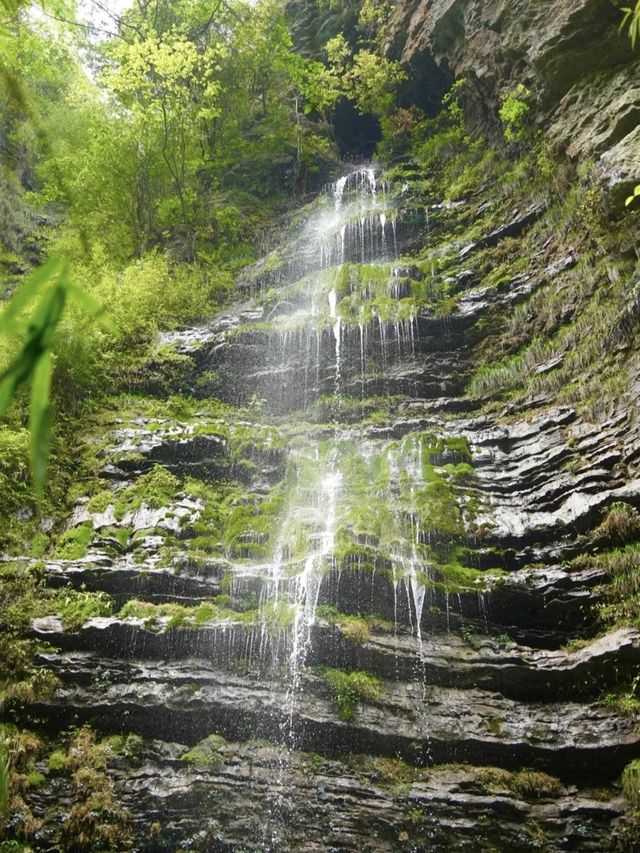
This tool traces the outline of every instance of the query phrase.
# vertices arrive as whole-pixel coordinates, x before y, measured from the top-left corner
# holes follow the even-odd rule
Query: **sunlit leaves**
[[[636,199],[640,198],[640,185],[637,185],[634,190],[632,194],[627,198],[625,203],[627,207],[636,201]]]
[[[218,99],[221,84],[215,79],[225,52],[223,46],[211,46],[202,52],[194,42],[175,32],[168,32],[160,38],[155,34],[129,44],[124,43],[117,55],[118,68],[106,78],[112,90],[123,98],[129,97],[130,105],[146,109],[162,108],[179,111],[194,121],[214,118],[219,114]]]
[[[325,49],[329,66],[317,73],[317,87],[327,93],[326,97],[332,96],[334,102],[338,96],[343,96],[353,101],[357,109],[362,113],[370,113],[380,116],[386,115],[393,106],[398,85],[407,77],[398,63],[369,50],[359,50],[354,56],[343,34],[339,34],[327,42]]]

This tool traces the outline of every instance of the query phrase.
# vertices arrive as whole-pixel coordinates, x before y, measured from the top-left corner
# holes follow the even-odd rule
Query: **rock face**
[[[578,162],[596,161],[597,173],[618,204],[621,194],[640,179],[634,135],[640,119],[638,92],[639,66],[626,34],[619,33],[620,11],[607,0],[562,0],[553,4],[553,10],[535,0],[496,0],[489,2],[469,0],[402,0],[396,7],[390,29],[390,51],[411,70],[411,96],[420,103],[435,103],[455,78],[466,78],[466,109],[473,124],[484,133],[499,130],[498,109],[503,98],[523,83],[530,91],[535,120],[548,139]]]
[[[55,553],[43,567],[50,588],[111,596],[113,613],[74,619],[63,607],[32,621],[32,636],[44,645],[38,661],[60,679],[55,693],[29,710],[51,739],[86,723],[101,733],[103,781],[127,816],[129,850],[274,851],[625,850],[635,831],[615,781],[640,749],[640,728],[616,695],[636,678],[640,664],[640,631],[630,625],[602,635],[598,609],[607,605],[609,574],[595,555],[616,537],[605,529],[613,510],[632,527],[640,497],[639,423],[633,411],[614,403],[594,433],[581,412],[545,393],[497,409],[490,395],[466,391],[473,355],[502,320],[540,292],[566,287],[579,261],[576,251],[541,240],[527,265],[509,279],[486,275],[487,254],[528,233],[545,214],[537,205],[498,211],[481,199],[474,208],[416,205],[401,187],[364,168],[338,181],[278,253],[243,274],[246,302],[203,326],[165,339],[191,361],[181,390],[189,400],[144,403],[134,414],[114,416],[97,443],[98,480],[78,503]],[[77,795],[79,782],[50,757],[34,767],[52,782],[26,791],[24,799],[39,825],[36,848],[53,850]],[[568,356],[545,354],[535,376],[552,376]],[[467,237],[464,220],[474,220],[473,240]],[[63,768],[73,767],[73,744]]]

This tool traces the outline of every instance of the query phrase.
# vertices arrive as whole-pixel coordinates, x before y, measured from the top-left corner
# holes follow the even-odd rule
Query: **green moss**
[[[115,539],[122,550],[126,549],[133,534],[133,528],[129,527],[119,527],[112,526],[105,528],[101,528],[99,532],[96,535],[96,539],[102,541],[109,539]]]
[[[636,759],[628,764],[624,769],[621,777],[621,781],[624,794],[631,805],[636,808],[640,808],[640,759]]]
[[[50,600],[43,601],[41,605],[42,610],[54,613],[62,618],[65,630],[74,630],[83,626],[90,618],[107,616],[111,615],[113,608],[113,602],[110,596],[104,592],[92,592],[70,588],[60,591]]]
[[[276,520],[282,511],[284,504],[284,494],[282,489],[274,489],[267,498],[254,497],[253,502],[231,504],[224,508],[228,509],[223,538],[225,549],[230,557],[249,557],[253,559],[260,559],[271,555],[273,547],[272,538],[276,532]]]
[[[362,755],[352,755],[347,758],[349,767],[377,785],[393,789],[397,793],[404,793],[409,786],[415,782],[424,780],[428,777],[429,771],[413,766],[402,760],[397,758]]]
[[[186,764],[198,767],[199,766],[220,770],[224,765],[224,751],[227,746],[227,741],[221,736],[217,734],[211,734],[181,756],[180,760]]]
[[[0,428],[0,517],[7,520],[18,510],[23,507],[35,508],[36,498],[30,487],[28,475],[29,467],[29,432],[25,429],[12,429],[3,425]]]
[[[134,512],[144,504],[153,508],[162,508],[171,504],[180,488],[180,482],[177,477],[161,465],[156,465],[148,472],[138,477],[134,486],[124,490],[118,494],[115,510],[116,518],[120,521],[127,512]]]
[[[563,786],[559,779],[543,772],[527,768],[514,772],[495,767],[469,767],[469,771],[484,788],[491,792],[498,792],[505,789],[529,799],[554,798],[561,794],[563,790]]]
[[[113,492],[108,489],[104,489],[91,496],[87,507],[90,513],[101,513],[105,512],[107,508],[115,502],[115,498]]]
[[[260,620],[265,624],[270,635],[274,637],[278,637],[284,632],[293,627],[296,614],[296,610],[294,606],[284,601],[268,601],[260,610]]]
[[[133,618],[142,620],[148,630],[155,630],[161,625],[169,629],[184,628],[196,628],[204,625],[220,623],[230,620],[236,623],[247,626],[254,624],[257,618],[257,612],[253,610],[241,612],[220,606],[213,601],[205,602],[193,607],[189,607],[174,603],[155,604],[138,600],[133,598],[123,606],[118,615],[122,619]]]
[[[316,610],[317,617],[324,620],[333,625],[337,625],[343,635],[356,644],[366,644],[370,639],[372,631],[393,631],[393,624],[372,614],[358,616],[342,613],[335,607],[331,605],[319,605]]]
[[[612,692],[608,693],[603,696],[603,702],[616,712],[623,715],[636,719],[640,718],[640,697],[636,693],[636,685],[632,684],[629,689],[622,689],[616,692]]]
[[[33,788],[40,788],[44,784],[46,780],[46,776],[42,773],[38,771],[32,771],[28,773],[25,780],[28,787]]]
[[[53,556],[60,559],[77,560],[85,556],[93,535],[93,526],[91,522],[86,522],[64,532],[58,539],[53,552]]]
[[[67,759],[66,752],[60,749],[56,749],[48,756],[47,765],[49,772],[58,773],[64,771],[66,768]]]
[[[72,849],[80,838],[84,838],[86,848],[92,850],[131,849],[130,814],[120,806],[114,794],[113,784],[108,771],[109,762],[114,755],[109,738],[99,742],[92,731],[86,726],[74,732],[69,743],[65,767],[70,774],[75,794],[71,807],[66,806],[57,817],[56,839],[62,849]]]
[[[631,543],[621,548],[590,554],[582,554],[571,563],[576,568],[598,567],[606,570],[610,578],[609,583],[603,588],[604,602],[599,605],[597,611],[600,623],[607,628],[615,626],[640,626],[640,543]],[[604,520],[595,532],[596,541],[603,536],[610,540],[623,541],[627,538],[635,538],[636,534],[637,512],[625,504],[614,504],[606,514]]]
[[[322,677],[329,690],[341,721],[350,722],[355,718],[358,702],[380,702],[384,696],[384,688],[380,679],[368,673],[361,671],[349,671],[327,668],[321,671]]]
[[[609,507],[601,523],[595,532],[595,536],[604,538],[613,543],[626,543],[640,538],[640,514],[634,507],[622,502],[616,502]]]

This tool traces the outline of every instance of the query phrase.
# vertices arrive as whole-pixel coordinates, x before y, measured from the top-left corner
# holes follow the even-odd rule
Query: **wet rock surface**
[[[622,820],[625,804],[618,798],[601,800],[595,791],[580,794],[572,785],[533,795],[517,791],[518,777],[453,767],[403,776],[402,768],[358,756],[345,763],[299,751],[284,753],[261,741],[221,744],[211,765],[190,765],[181,759],[188,747],[178,742],[154,740],[134,764],[121,761],[115,772],[117,794],[132,813],[141,852],[182,846],[219,851],[240,849],[258,851],[271,847],[284,851],[362,850],[387,852],[414,848],[440,851],[490,848],[499,845],[506,850],[529,850],[542,831],[556,850],[580,849],[597,851],[603,849],[611,823]],[[71,801],[72,794],[61,780],[55,797]],[[264,811],[265,800],[273,809],[273,817]],[[286,822],[277,818],[285,813]]]
[[[619,15],[615,7],[599,0],[565,0],[555,3],[552,16],[546,8],[528,0],[485,3],[472,0],[408,0],[398,3],[394,15],[389,49],[411,69],[412,96],[425,102],[446,92],[454,79],[467,78],[466,108],[471,121],[494,134],[499,127],[498,110],[502,98],[522,83],[535,92],[534,111],[552,140],[578,162],[597,160],[597,171],[603,183],[611,188],[614,203],[640,179],[640,172],[632,140],[638,124],[637,98],[634,94],[639,72],[627,39],[619,33]]]
[[[595,430],[576,409],[544,397],[488,411],[486,398],[464,394],[475,346],[499,318],[577,263],[573,250],[543,254],[529,273],[483,288],[475,268],[482,251],[527,230],[541,211],[513,211],[476,241],[458,246],[459,293],[445,314],[435,307],[387,316],[390,302],[400,305],[426,277],[421,268],[392,258],[390,224],[376,209],[361,218],[360,264],[351,264],[357,249],[330,242],[330,270],[347,267],[349,284],[323,280],[318,253],[298,269],[309,248],[301,241],[246,273],[245,292],[260,295],[203,326],[164,339],[192,361],[184,393],[200,388],[195,414],[116,418],[101,438],[98,461],[104,494],[78,500],[67,533],[91,529],[83,555],[62,552],[43,561],[49,586],[110,594],[115,613],[66,627],[62,613],[33,620],[32,637],[51,646],[38,659],[61,680],[51,699],[31,709],[50,735],[88,722],[104,735],[135,733],[146,741],[135,761],[117,756],[109,770],[117,797],[130,813],[137,851],[163,850],[600,850],[625,833],[627,807],[612,785],[640,749],[638,723],[602,697],[636,677],[640,666],[640,632],[631,627],[600,636],[598,613],[609,577],[604,567],[571,562],[607,543],[596,531],[611,506],[640,507],[640,427],[633,413],[616,403]],[[74,793],[63,774],[52,789],[30,792],[29,804],[39,816]],[[160,469],[176,478],[172,495],[144,499],[135,485]],[[403,229],[400,214],[393,231],[399,251],[419,240],[416,227]],[[181,759],[212,734],[218,746],[206,761]],[[213,412],[196,378],[206,376],[221,402]],[[303,323],[277,324],[311,305]],[[303,282],[309,270],[321,280],[316,293]],[[358,176],[360,190],[374,181],[368,169]],[[455,18],[458,3],[434,5]],[[388,254],[368,265],[384,242]],[[39,849],[49,849],[45,824]],[[364,303],[370,314],[352,313]]]

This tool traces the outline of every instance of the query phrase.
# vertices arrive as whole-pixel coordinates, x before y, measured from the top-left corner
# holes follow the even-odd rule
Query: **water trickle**
[[[259,578],[257,615],[244,645],[246,655],[272,682],[283,699],[276,714],[282,745],[300,747],[304,741],[301,721],[306,692],[317,679],[307,667],[320,662],[356,669],[359,660],[347,633],[341,637],[340,655],[315,643],[317,637],[327,637],[326,612],[318,607],[337,609],[340,619],[358,619],[389,635],[386,642],[395,645],[393,672],[406,679],[406,647],[412,647],[411,675],[420,715],[426,714],[427,666],[423,649],[432,606],[449,609],[449,598],[434,566],[429,525],[423,521],[433,480],[427,480],[422,432],[392,439],[392,414],[377,436],[378,416],[376,395],[393,394],[393,368],[416,363],[421,345],[412,281],[397,263],[399,233],[393,195],[371,167],[357,169],[330,185],[297,238],[298,250],[276,297],[270,297],[268,322],[260,325],[268,364],[259,366],[264,380],[259,392],[276,416],[292,413],[301,426],[287,451],[287,467],[268,555],[247,570]],[[368,405],[374,411],[369,439],[358,420],[368,416]],[[231,632],[227,638],[230,657],[242,640]],[[278,785],[287,778],[287,757],[279,764]],[[340,636],[340,620],[332,631]]]

